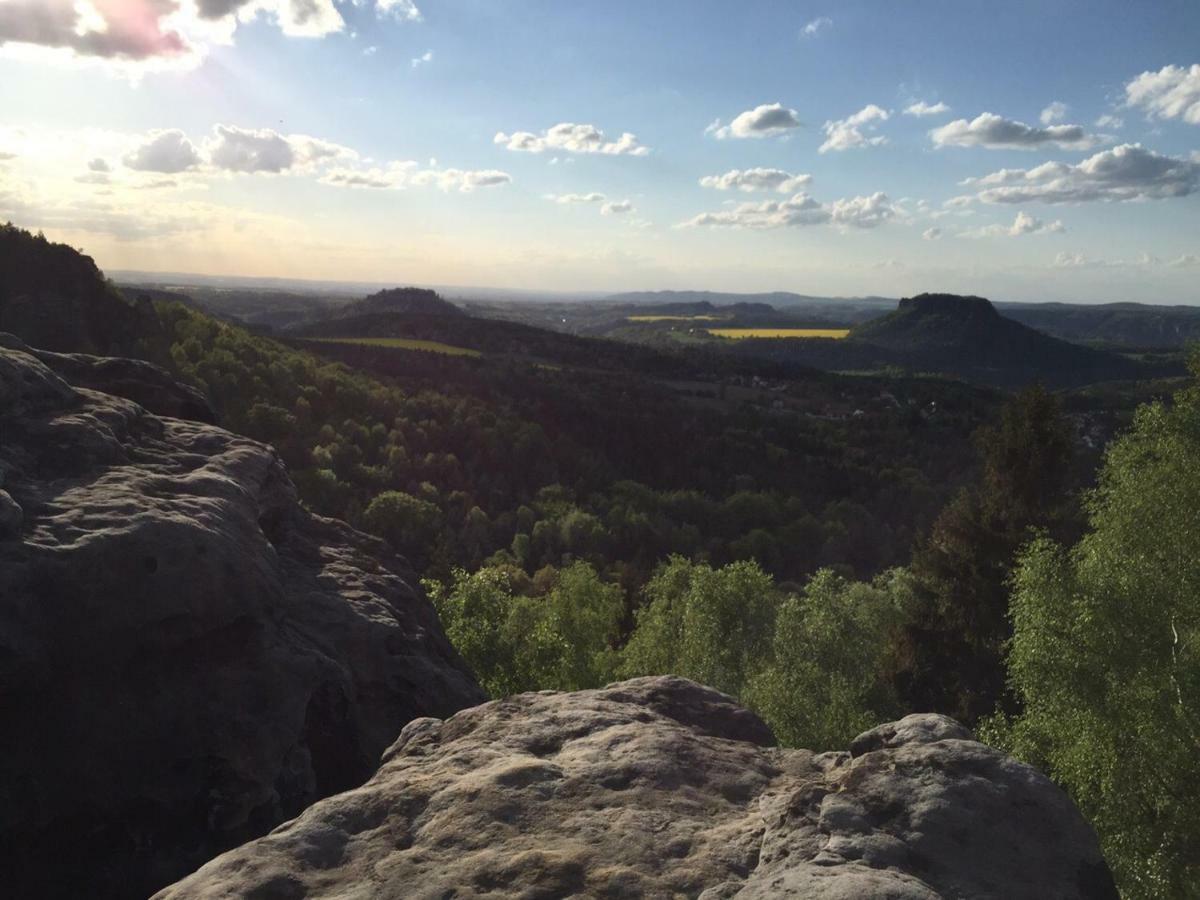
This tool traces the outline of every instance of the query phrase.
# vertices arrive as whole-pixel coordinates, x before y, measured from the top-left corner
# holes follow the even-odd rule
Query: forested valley
[[[578,338],[559,358],[498,353],[474,356],[265,336],[162,297],[122,297],[83,256],[10,226],[1,234],[0,263],[10,285],[26,283],[41,304],[93,303],[75,349],[133,355],[159,364],[204,394],[224,426],[276,447],[308,508],[375,534],[407,559],[436,607],[448,635],[492,697],[543,689],[576,690],[642,674],[679,674],[733,694],[761,715],[784,744],[831,750],[880,722],[917,710],[950,714],[1057,778],[1096,826],[1123,891],[1130,897],[1188,896],[1200,877],[1200,794],[1192,774],[1200,735],[1200,564],[1195,550],[1200,491],[1200,394],[1188,379],[1165,384],[1151,394],[1132,386],[1053,392],[1037,384],[1006,392],[943,378],[884,372],[851,376],[674,351],[653,351],[617,366],[611,342]],[[33,343],[40,325],[11,304],[0,325]],[[1080,411],[1099,413],[1108,430],[1086,433]]]

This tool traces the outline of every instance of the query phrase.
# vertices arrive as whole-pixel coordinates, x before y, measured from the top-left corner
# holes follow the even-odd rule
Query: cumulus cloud
[[[1088,134],[1081,125],[1051,125],[1039,128],[985,111],[973,120],[958,119],[931,131],[930,135],[936,147],[981,147],[989,149],[1007,149],[1032,150],[1047,146],[1079,150],[1091,149],[1099,142],[1099,138]]]
[[[1200,161],[1163,155],[1147,149],[1138,144],[1125,144],[1095,154],[1076,165],[1050,161],[1030,169],[1003,169],[980,178],[966,180],[965,184],[978,188],[978,198],[986,203],[1065,203],[1162,199],[1187,196],[1200,190]]]
[[[244,22],[262,13],[273,19],[285,35],[296,37],[321,37],[343,30],[345,23],[332,0],[197,0],[197,8],[201,18],[209,21],[230,20],[235,16]]]
[[[152,131],[146,141],[124,157],[123,162],[129,168],[137,170],[171,174],[188,170],[198,166],[201,160],[199,152],[184,133],[177,129]]]
[[[940,101],[936,103],[931,104],[925,101],[916,101],[905,108],[903,112],[906,115],[917,117],[925,117],[944,114],[950,112],[951,108],[945,103]]]
[[[434,55],[434,51],[430,50],[417,57],[412,58],[411,63],[411,67],[415,69],[425,64],[432,62]]]
[[[209,162],[213,167],[231,172],[276,174],[295,169],[309,169],[319,164],[356,158],[357,154],[351,149],[319,139],[301,135],[283,135],[270,129],[245,129],[234,126],[218,125],[214,128],[214,135],[204,144]]]
[[[832,26],[834,21],[825,15],[814,19],[810,21],[803,27],[802,32],[805,36],[810,37],[817,35],[819,32]]]
[[[1043,126],[1048,126],[1054,123],[1061,122],[1065,119],[1069,109],[1067,105],[1060,101],[1053,101],[1042,110],[1039,116],[1039,120]]]
[[[840,199],[831,203],[821,203],[803,191],[786,200],[741,203],[731,209],[702,213],[683,223],[680,227],[726,227],[762,230],[813,225],[834,225],[846,228],[874,228],[898,214],[897,210],[885,193],[879,192],[868,196]]]
[[[780,103],[763,104],[740,114],[727,126],[722,125],[718,118],[706,128],[706,133],[710,133],[720,139],[733,138],[761,138],[786,134],[802,125],[796,111],[785,107]]]
[[[1060,219],[1047,223],[1022,211],[1017,213],[1012,225],[995,224],[967,231],[961,233],[961,237],[976,238],[982,238],[1000,236],[1013,237],[1035,234],[1060,233],[1065,232],[1065,227]]]
[[[269,129],[252,130],[228,126],[216,126],[215,137],[207,145],[208,158],[214,167],[236,172],[249,173],[259,172],[278,173],[292,167],[296,160],[295,150],[285,137]]]
[[[648,148],[640,144],[635,134],[626,132],[614,141],[610,141],[604,133],[594,125],[586,124],[560,123],[539,134],[530,132],[496,133],[493,142],[511,151],[538,153],[548,150],[561,150],[572,153],[644,156],[650,152]]]
[[[342,31],[346,27],[337,5],[340,0],[0,0],[0,49],[12,49],[26,57],[55,56],[86,63],[101,63],[136,79],[146,71],[187,68],[198,64],[213,43],[230,43],[239,25],[261,18],[274,23],[286,36],[316,38]],[[413,0],[373,0],[377,16],[417,22],[422,18]],[[355,0],[355,5],[371,4],[371,0]]]
[[[107,161],[102,158],[97,157],[89,161],[88,167],[91,172],[102,173],[106,173],[112,171]]]
[[[721,175],[704,176],[699,181],[701,186],[718,190],[737,190],[745,192],[766,191],[775,191],[781,193],[793,193],[813,180],[811,174],[794,174],[778,169],[757,167],[744,170],[733,169]]]
[[[164,21],[177,10],[178,0],[92,0],[88,2],[73,0],[6,0],[0,3],[0,45],[9,43],[33,45],[64,50],[83,56],[138,61],[156,57],[179,56],[189,51],[188,42]]]
[[[889,112],[874,104],[870,104],[846,119],[827,121],[823,127],[827,139],[819,148],[819,152],[840,151],[856,148],[882,145],[888,142],[886,137],[864,133],[873,131],[877,122],[886,121],[889,117]]]
[[[615,215],[622,215],[635,211],[633,204],[627,199],[625,200],[609,202],[603,204],[600,211],[602,215],[608,216]]]
[[[1126,105],[1144,110],[1150,116],[1161,119],[1181,119],[1187,123],[1200,125],[1200,64],[1194,64],[1187,68],[1173,65],[1166,66],[1157,72],[1144,71],[1125,85]]]
[[[922,238],[926,240],[932,241],[940,239],[944,231],[939,227],[934,226],[927,229],[922,233]]]

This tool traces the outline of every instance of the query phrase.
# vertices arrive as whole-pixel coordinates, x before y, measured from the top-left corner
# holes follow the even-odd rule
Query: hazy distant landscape
[[[958,900],[1189,900],[1200,897],[1200,68],[1200,8],[1181,3],[833,4],[404,0],[0,0],[0,344],[0,896],[34,900],[581,900],[587,898]]]

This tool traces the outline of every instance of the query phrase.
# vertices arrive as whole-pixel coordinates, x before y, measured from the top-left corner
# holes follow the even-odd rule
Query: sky
[[[688,0],[0,0],[0,217],[84,249],[103,269],[574,291],[673,289],[901,296],[928,290],[973,293],[999,300],[1200,303],[1200,5],[1191,0],[1148,2],[909,0],[786,2]]]

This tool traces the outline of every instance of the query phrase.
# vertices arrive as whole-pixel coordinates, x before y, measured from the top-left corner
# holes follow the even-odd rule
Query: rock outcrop
[[[447,716],[485,698],[447,638],[407,566],[381,542],[304,511],[273,449],[198,421],[159,417],[127,399],[73,385],[112,376],[125,394],[202,417],[192,395],[136,364],[23,352],[0,349],[0,790],[0,892],[13,897],[144,897],[224,850],[259,836],[320,798],[361,784],[405,723],[426,716]]]
[[[32,348],[16,336],[0,332],[0,347],[23,352],[41,361],[72,386],[83,387],[132,400],[156,415],[193,420],[210,424],[218,424],[217,415],[203,394],[194,388],[176,381],[166,370],[146,361],[122,357],[100,357],[78,353],[60,353]]]
[[[222,856],[158,895],[157,900],[215,900],[219,898],[379,900],[438,898],[688,897],[715,900],[779,897],[911,900],[942,898],[1117,898],[1095,835],[1063,792],[1035,770],[971,739],[969,731],[941,715],[911,716],[859,736],[848,753],[773,749],[769,732],[757,718],[724,695],[677,677],[637,679],[594,691],[526,694],[476,707],[445,719],[413,720],[385,754],[378,773],[366,785],[323,801],[269,835]]]

